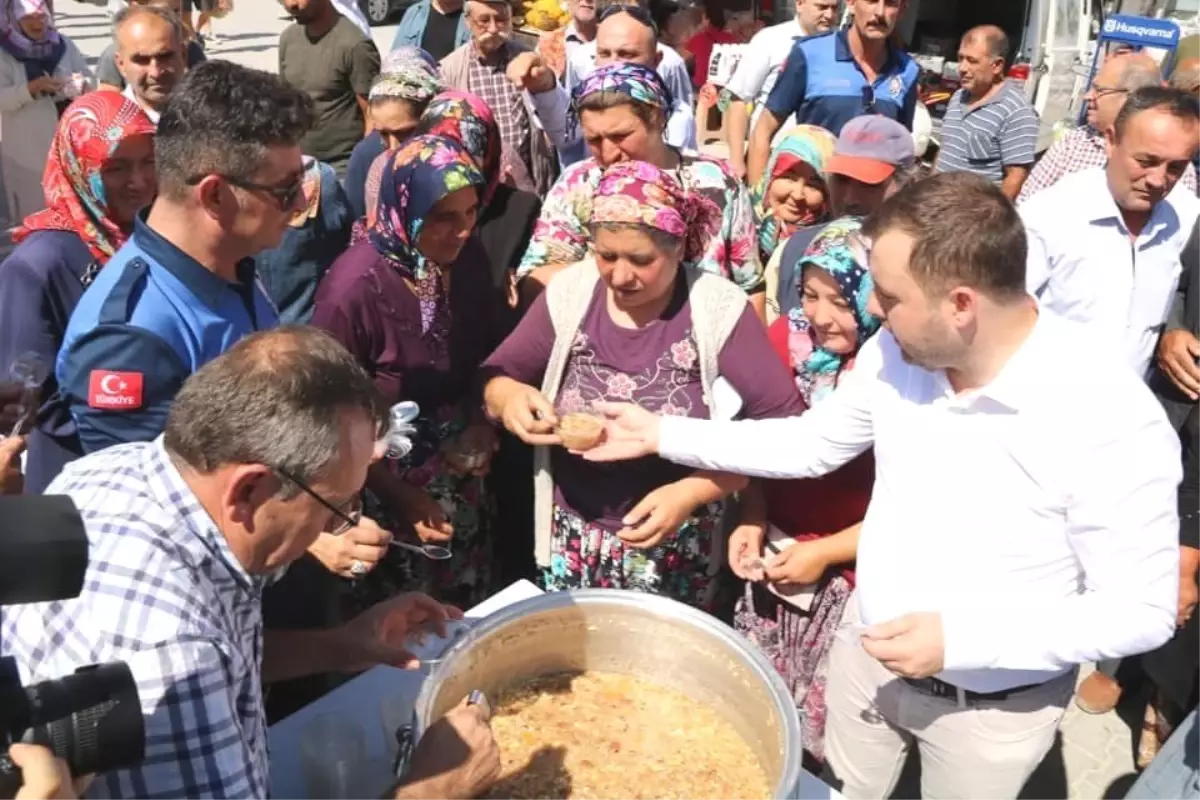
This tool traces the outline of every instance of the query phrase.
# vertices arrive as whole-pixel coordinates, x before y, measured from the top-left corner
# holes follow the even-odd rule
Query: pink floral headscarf
[[[663,231],[685,242],[684,260],[692,260],[698,257],[710,237],[720,227],[722,216],[720,209],[709,199],[698,193],[688,194],[673,176],[654,165],[641,161],[624,161],[610,166],[602,173],[592,199],[591,220],[592,225],[613,223],[639,225]]]

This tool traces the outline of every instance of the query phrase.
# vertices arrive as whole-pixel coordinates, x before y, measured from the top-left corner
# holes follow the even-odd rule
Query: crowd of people
[[[796,700],[808,764],[849,797],[889,797],[909,750],[920,750],[923,795],[1015,797],[1052,745],[1082,664],[1101,664],[1078,698],[1091,711],[1111,709],[1119,659],[1137,660],[1152,689],[1139,760],[1146,767],[1176,728],[1196,727],[1197,636],[1200,217],[1193,166],[1200,144],[1195,64],[1179,64],[1169,86],[1153,58],[1121,52],[1102,65],[1088,93],[1087,122],[1035,159],[1037,115],[1005,73],[1010,44],[998,27],[971,28],[959,43],[963,85],[949,103],[937,162],[922,166],[914,146],[918,67],[896,44],[905,0],[848,0],[852,21],[839,30],[832,0],[796,0],[795,19],[760,31],[726,88],[730,158],[697,151],[696,97],[703,92],[710,50],[733,34],[716,4],[681,36],[675,11],[570,0],[571,23],[532,50],[514,38],[508,0],[421,0],[406,15],[385,56],[335,0],[282,0],[294,23],[281,34],[278,76],[207,58],[179,0],[133,0],[117,13],[94,91],[40,0],[10,0],[12,24],[0,35],[0,74],[6,193],[23,193],[12,253],[0,266],[0,371],[19,361],[44,366],[39,391],[1,398],[0,489],[71,496],[82,513],[91,545],[87,581],[78,599],[2,609],[0,651],[15,658],[26,681],[57,677],[92,661],[128,661],[147,717],[144,763],[95,778],[96,790],[114,796],[266,796],[266,724],[328,690],[337,675],[410,660],[404,634],[439,625],[521,576],[550,591],[597,587],[661,594],[723,618],[767,656]],[[470,797],[485,791],[499,770],[497,745],[478,706],[462,705],[429,730],[396,797]],[[44,167],[37,200],[9,177],[9,114],[26,115]],[[605,421],[598,446],[572,450],[559,423],[577,414]],[[391,542],[448,548],[439,561]],[[396,450],[397,412],[411,431]]]

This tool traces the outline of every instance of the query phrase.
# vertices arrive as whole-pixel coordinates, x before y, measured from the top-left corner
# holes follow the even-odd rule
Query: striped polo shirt
[[[936,167],[936,172],[965,171],[975,173],[997,184],[1002,183],[1004,166],[1033,165],[1035,158],[1039,119],[1019,85],[1007,80],[993,96],[974,108],[969,108],[965,89],[955,93],[946,111],[940,137],[940,153]]]

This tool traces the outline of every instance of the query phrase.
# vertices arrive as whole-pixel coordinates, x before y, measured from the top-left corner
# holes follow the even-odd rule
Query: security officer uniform
[[[256,279],[253,259],[246,259],[237,266],[238,281],[232,284],[213,273],[150,228],[140,214],[131,238],[113,257],[82,296],[69,322],[55,368],[62,400],[75,419],[84,453],[120,443],[152,440],[163,431],[171,402],[187,377],[249,333],[278,325],[278,314]]]
[[[794,113],[798,124],[809,124],[823,127],[837,136],[848,120],[866,114],[879,114],[896,120],[911,131],[918,97],[919,67],[909,55],[890,45],[888,60],[873,82],[868,80],[850,50],[847,31],[842,30],[798,40],[793,46],[764,105],[777,120],[785,120]]]

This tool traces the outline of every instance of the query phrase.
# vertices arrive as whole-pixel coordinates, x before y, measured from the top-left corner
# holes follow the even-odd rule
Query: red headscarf
[[[155,126],[139,106],[117,92],[102,90],[86,93],[71,104],[60,119],[50,150],[42,181],[47,208],[28,216],[12,235],[13,241],[18,243],[34,231],[43,230],[69,231],[78,234],[100,264],[104,264],[127,239],[128,233],[110,218],[101,175],[101,167],[126,138],[137,135],[154,135]]]

